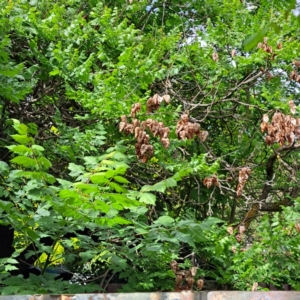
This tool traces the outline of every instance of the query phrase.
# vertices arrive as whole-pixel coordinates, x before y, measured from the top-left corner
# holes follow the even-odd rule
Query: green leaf
[[[183,243],[188,244],[193,247],[195,248],[196,246],[193,239],[192,239],[191,235],[183,233],[179,231],[176,231],[171,233],[174,234],[174,237],[179,240],[179,241]]]
[[[18,268],[16,266],[12,265],[5,265],[5,271],[9,271],[18,270]]]
[[[126,193],[127,191],[127,189],[120,185],[114,182],[110,182],[109,185],[109,186],[117,192],[120,193]]]
[[[84,173],[84,169],[85,170],[83,166],[77,165],[73,163],[70,163],[68,167],[68,168],[71,172],[70,171],[70,176],[75,177],[76,177]]]
[[[45,170],[49,169],[52,165],[50,161],[44,157],[39,157],[37,160],[38,165],[44,169],[47,169]]]
[[[157,224],[165,226],[173,226],[173,225],[175,221],[172,217],[166,216],[162,216],[160,217],[155,221],[152,223]]]
[[[78,182],[73,184],[74,186],[75,187],[83,191],[83,192],[90,193],[99,193],[99,190],[97,186],[96,185],[88,184],[80,182]]]
[[[109,181],[105,176],[106,172],[99,172],[101,173],[96,173],[90,176],[91,182],[97,184],[105,184],[109,182]]]
[[[9,202],[11,201],[6,201],[0,200],[0,209],[4,210],[2,211],[10,212],[11,208],[14,206],[13,203]]]
[[[118,182],[120,183],[129,184],[130,182],[125,178],[121,176],[114,176],[113,179]]]
[[[6,148],[7,148],[14,153],[21,154],[25,155],[25,154],[29,155],[27,154],[32,154],[32,149],[31,149],[24,145],[12,145],[10,146],[6,146]]]
[[[13,126],[16,131],[21,135],[27,135],[28,133],[28,127],[24,124],[20,123],[20,121],[15,119],[12,119],[12,120],[14,124]]]
[[[0,161],[0,173],[5,172],[3,171],[8,171],[9,169],[9,168],[8,164],[2,161]]]
[[[43,207],[39,207],[36,212],[38,215],[43,216],[50,216],[50,212],[44,208]]]
[[[37,166],[37,162],[33,159],[25,156],[19,156],[14,158],[10,161],[13,163],[29,168],[33,168]]]
[[[43,152],[45,149],[41,146],[35,144],[31,146],[31,148],[36,150],[39,151]]]
[[[269,29],[269,26],[267,26],[261,29],[257,32],[248,38],[243,42],[243,46],[246,51],[248,51],[257,46],[258,43],[263,41],[263,39],[266,35]]]
[[[156,196],[154,194],[148,193],[140,193],[139,197],[138,195],[140,202],[147,204],[154,205],[155,205],[156,200]]]
[[[14,140],[20,144],[26,145],[27,144],[34,143],[34,142],[33,138],[29,137],[26,135],[11,135],[11,136]]]
[[[69,181],[62,179],[57,178],[58,183],[59,182],[63,189],[67,189],[71,187],[72,187],[73,183]]]

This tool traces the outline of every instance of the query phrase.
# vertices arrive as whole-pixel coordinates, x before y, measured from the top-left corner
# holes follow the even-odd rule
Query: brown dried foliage
[[[239,228],[239,232],[242,236],[246,230],[246,227],[244,225],[240,225]]]
[[[294,60],[293,63],[293,64],[296,68],[300,68],[300,61],[298,61]]]
[[[233,227],[229,226],[231,227],[227,227],[227,230],[228,234],[232,235],[234,231]]]
[[[173,260],[170,264],[171,269],[174,273],[175,275],[176,273],[177,272],[179,268],[178,269],[178,265],[177,261]]]
[[[169,136],[170,130],[167,126],[166,128],[163,123],[151,119],[141,122],[137,119],[133,119],[131,123],[128,123],[125,115],[121,115],[121,121],[119,125],[119,131],[128,134],[134,134],[134,136],[137,141],[135,145],[136,155],[140,161],[146,163],[151,156],[153,156],[154,150],[153,146],[149,142],[150,138],[146,131],[147,128],[152,132],[155,137],[159,135],[162,145],[166,148],[168,148],[170,144]],[[170,95],[165,95],[161,97],[157,94],[148,99],[147,106],[147,112],[151,111],[158,108],[159,104],[164,101],[168,104],[170,101]],[[140,103],[136,103],[132,105],[130,116],[136,118],[136,113],[140,111],[141,107]],[[157,108],[155,103],[159,103],[158,104]]]
[[[289,77],[291,81],[292,80],[293,80],[299,83],[300,83],[300,74],[295,70],[293,70],[290,75]]]
[[[130,114],[132,117],[135,117],[137,112],[140,111],[141,107],[140,103],[135,103],[134,105],[133,103]]]
[[[300,138],[300,128],[299,130],[300,122],[300,118],[295,118],[289,115],[285,115],[277,111],[273,116],[270,124],[268,123],[268,119],[265,114],[260,126],[262,132],[267,132],[268,135],[266,136],[265,140],[268,145],[271,145],[275,143],[279,143],[282,146],[286,144],[291,145],[295,142],[295,140]],[[289,103],[292,113],[296,110],[292,99]]]
[[[239,172],[239,176],[238,180],[237,191],[236,189],[237,196],[241,196],[242,195],[242,191],[247,180],[248,180],[251,170],[251,169],[247,167],[243,167]]]
[[[204,280],[203,279],[199,279],[197,282],[197,286],[199,290],[203,290],[202,289],[204,285]]]
[[[165,148],[168,148],[170,144],[169,136],[170,130],[169,128],[164,126],[163,122],[159,122],[155,120],[149,119],[147,119],[143,124],[143,126],[148,128],[152,133],[155,137],[158,136],[160,137],[160,140],[162,144]]]
[[[238,243],[239,241],[239,244],[242,240],[242,235],[241,234],[237,234],[235,237]]]
[[[201,131],[200,129],[200,125],[196,123],[189,122],[189,118],[188,114],[183,114],[178,122],[176,126],[176,134],[179,140],[180,139],[192,139],[195,135],[199,137],[201,141],[205,141],[208,136],[208,132],[206,131]]]
[[[219,184],[218,179],[216,175],[211,176],[213,177],[206,177],[203,181],[204,187],[205,185],[208,189],[209,188],[213,185],[215,186],[219,186]]]
[[[153,146],[149,144],[149,136],[144,129],[140,127],[140,123],[138,119],[133,119],[131,123],[127,123],[127,119],[125,115],[121,116],[121,121],[119,125],[119,130],[120,132],[124,131],[127,134],[133,134],[137,141],[135,145],[136,154],[140,161],[144,162],[144,163],[148,161],[148,159],[152,156],[154,151]],[[132,106],[136,108],[138,106]]]
[[[216,63],[219,59],[218,53],[215,52],[212,54],[212,58]]]
[[[296,113],[296,106],[293,101],[294,100],[291,100],[287,103],[289,103],[291,113],[294,114]]]
[[[175,260],[170,263],[170,267],[176,276],[175,281],[175,291],[180,291],[185,290],[192,289],[195,282],[194,276],[196,275],[197,271],[197,267],[192,267],[188,270],[179,270],[177,260],[176,262]],[[198,288],[201,289],[203,286],[204,282],[201,278],[202,282],[202,287],[200,283],[201,288],[200,286],[199,288],[198,279],[197,284]]]
[[[147,113],[152,113],[158,109],[160,105],[163,101],[167,104],[171,103],[170,102],[170,96],[166,94],[166,95],[161,96],[157,94],[156,94],[152,97],[151,97],[147,100],[146,109]]]
[[[257,47],[263,50],[264,52],[269,53],[273,53],[273,51],[272,47],[268,45],[268,40],[266,36],[263,41],[263,43],[258,43]]]

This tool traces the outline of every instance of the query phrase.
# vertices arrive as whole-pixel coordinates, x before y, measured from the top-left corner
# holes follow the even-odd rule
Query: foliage
[[[198,289],[224,288],[250,290],[254,283],[272,284],[281,289],[284,283],[299,290],[298,260],[299,212],[299,118],[298,99],[300,63],[299,18],[295,13],[295,1],[233,1],[221,0],[192,1],[98,1],[94,0],[36,1],[0,1],[0,215],[0,273],[2,294],[91,292],[107,290],[110,283],[121,283],[123,291],[153,291],[191,288],[194,279]],[[181,274],[174,273],[170,267],[172,261],[178,262],[180,273],[197,266],[197,272],[189,278],[190,287],[184,286]],[[213,287],[207,284],[215,280]]]

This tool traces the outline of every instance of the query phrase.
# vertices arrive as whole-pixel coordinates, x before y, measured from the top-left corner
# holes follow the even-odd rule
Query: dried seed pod
[[[218,53],[215,52],[212,54],[212,58],[216,63],[219,59]]]
[[[242,235],[241,234],[237,234],[235,238],[236,238],[237,242],[239,242],[239,244],[242,240]]]
[[[271,46],[267,46],[266,51],[268,53],[273,53],[272,48]]]
[[[245,232],[246,228],[244,225],[240,225],[239,228],[239,232],[242,236],[244,232]]]
[[[204,280],[203,279],[199,279],[198,281],[197,279],[197,287],[200,289],[198,290],[202,290],[202,289],[204,285]]]
[[[175,273],[174,274],[178,271],[178,265],[177,261],[173,260],[170,264],[170,266],[171,270]]]
[[[192,275],[194,277],[196,275],[198,267],[194,266],[190,268],[191,277]]]
[[[296,80],[298,75],[298,74],[294,69],[290,74],[289,78],[291,79],[289,80]]]
[[[256,282],[254,282],[252,287],[251,291],[256,291],[258,287],[258,283]]]
[[[227,232],[231,235],[232,235],[234,231],[233,228],[234,227],[229,226],[231,227],[227,227]]]
[[[140,126],[140,123],[138,119],[134,119],[133,118],[132,123],[134,130],[135,128]]]
[[[236,50],[234,48],[231,52],[231,56],[232,58],[236,56]]]
[[[293,100],[291,100],[287,103],[289,104],[291,113],[294,114],[296,113],[296,105],[295,105]]]
[[[133,134],[134,133],[134,129],[132,124],[126,124],[125,129],[124,127],[124,132],[127,134]]]
[[[141,107],[140,103],[135,103],[134,105],[133,103],[130,114],[132,117],[135,117],[137,112],[140,111]]]
[[[300,66],[300,61],[298,61],[294,60],[293,63],[293,65],[297,68],[299,68]]]
[[[251,169],[247,167],[243,167],[239,172],[239,175],[237,189],[237,196],[241,196],[242,195],[242,191],[246,182],[249,177],[251,170]]]
[[[282,49],[282,42],[279,42],[277,45],[277,49]]]
[[[179,286],[181,283],[183,279],[183,276],[179,274],[177,275],[176,276],[175,282],[176,286]]]
[[[143,132],[143,129],[139,127],[136,127],[134,130],[135,138],[137,139],[139,136],[140,132]]]
[[[300,232],[300,224],[298,223],[295,224],[295,230],[296,228],[297,232]]]
[[[267,114],[264,114],[263,117],[263,122],[268,123],[269,122],[269,118]]]
[[[203,184],[208,188],[209,188],[213,185],[215,186],[219,186],[219,182],[217,176],[215,175],[210,176],[212,177],[207,177],[203,180]]]
[[[200,138],[202,142],[205,142],[209,134],[208,131],[201,131],[201,138]]]
[[[161,142],[164,148],[167,149],[170,145],[170,140],[167,138],[161,138]]]
[[[195,281],[193,277],[189,277],[185,279],[187,280],[186,281],[189,288],[191,289]]]
[[[170,95],[166,94],[167,95],[163,95],[162,97],[166,103],[167,104],[171,103],[170,102]]]
[[[119,132],[122,132],[125,128],[127,124],[127,120],[125,115],[122,115],[121,117],[121,121],[119,125]]]

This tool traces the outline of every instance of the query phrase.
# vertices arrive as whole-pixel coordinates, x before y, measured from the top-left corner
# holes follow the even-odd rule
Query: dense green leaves
[[[123,291],[143,291],[174,290],[176,276],[170,269],[170,261],[177,260],[182,270],[196,265],[199,269],[194,279],[210,277],[231,289],[250,289],[254,281],[279,286],[286,283],[299,290],[298,253],[299,144],[297,138],[298,98],[300,65],[299,18],[294,10],[296,1],[243,1],[237,0],[173,1],[76,1],[42,1],[0,1],[0,230],[4,231],[0,251],[0,289],[3,294],[29,293],[73,293],[106,289],[110,283],[123,283]],[[139,133],[125,134],[118,129],[121,115],[126,115],[128,124],[139,123],[143,128],[154,119],[169,132],[170,147],[164,148],[161,141],[165,136],[158,130],[147,131],[146,139],[154,149],[146,164],[137,159]],[[270,122],[267,129],[278,128],[271,148],[266,143],[269,134],[260,130],[261,117],[272,119],[275,112],[282,112],[296,129],[294,136],[287,129],[285,145],[279,145],[282,127]],[[72,282],[55,280],[47,273],[47,269],[62,265],[68,269]],[[148,112],[147,101],[156,94],[170,96],[170,103]],[[30,275],[28,266],[41,268],[41,276]],[[141,110],[135,114],[130,110],[135,103],[141,103]],[[183,114],[188,114],[189,125],[178,122]],[[189,138],[180,140],[183,130]],[[190,134],[200,126],[197,136]],[[251,169],[245,177],[244,168]]]

